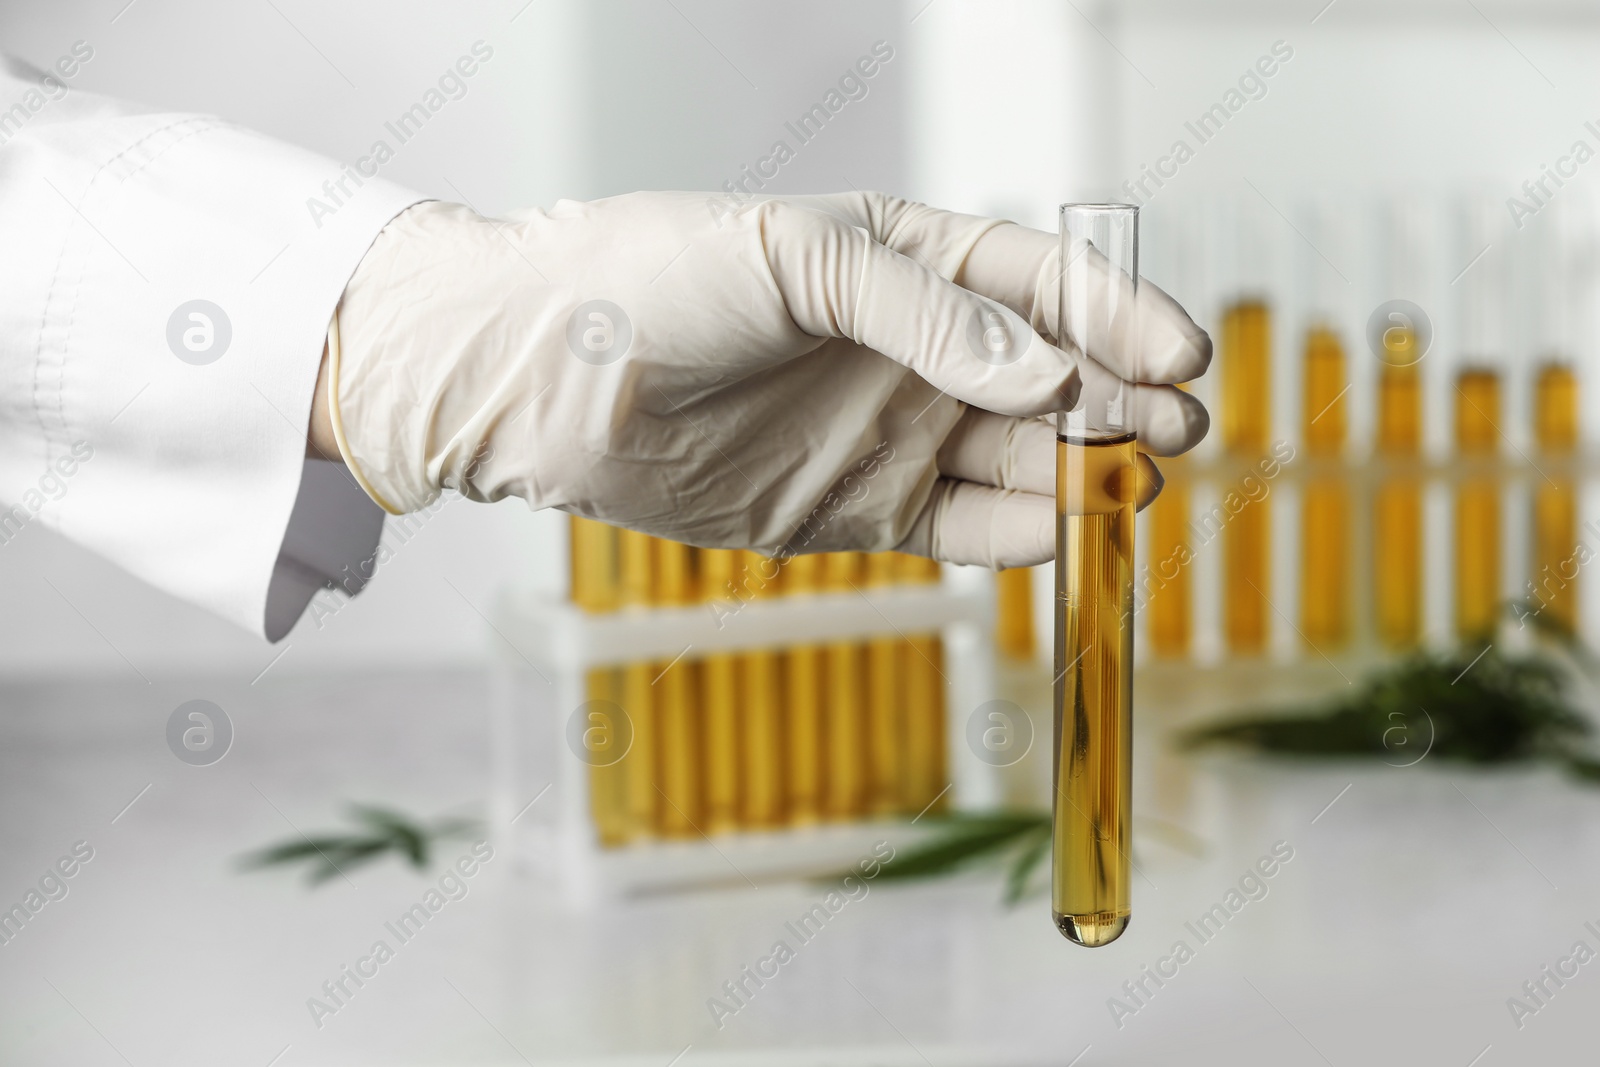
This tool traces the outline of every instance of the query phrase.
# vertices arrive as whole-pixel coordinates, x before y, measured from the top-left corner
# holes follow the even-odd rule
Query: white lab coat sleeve
[[[12,62],[0,69],[0,546],[37,522],[108,558],[151,584],[275,641],[289,630],[318,589],[331,584],[353,594],[371,573],[383,517],[340,466],[305,462],[307,425],[328,322],[348,279],[377,234],[393,216],[424,197],[379,178],[372,158],[345,166],[206,116],[155,112],[52,84]]]

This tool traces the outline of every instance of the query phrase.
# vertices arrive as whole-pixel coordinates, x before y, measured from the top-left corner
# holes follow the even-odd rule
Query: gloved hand
[[[374,499],[394,514],[424,507],[448,486],[477,501],[518,495],[530,503],[701,546],[754,548],[766,553],[894,549],[956,562],[1001,566],[1033,565],[1054,557],[1054,429],[1042,416],[1132,385],[1140,448],[1161,456],[1183,452],[1202,439],[1210,421],[1202,405],[1173,385],[1205,371],[1211,341],[1168,296],[1146,283],[1138,290],[1138,351],[1118,322],[1113,336],[1081,337],[1057,323],[1058,238],[1006,223],[950,213],[874,193],[753,201],[732,213],[700,193],[640,193],[493,220],[456,204],[414,205],[385,228],[348,284],[330,335],[329,393],[342,454]],[[1072,259],[1101,285],[1127,284],[1092,254]]]

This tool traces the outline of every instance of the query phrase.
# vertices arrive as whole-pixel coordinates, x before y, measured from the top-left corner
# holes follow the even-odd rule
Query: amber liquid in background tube
[[[1302,493],[1300,630],[1304,641],[1315,651],[1331,651],[1344,647],[1350,636],[1350,492],[1336,472],[1318,474],[1306,483]],[[1345,397],[1349,389],[1342,345],[1336,333],[1325,327],[1312,327],[1305,343],[1303,439],[1309,458],[1331,465],[1339,459],[1346,441]]]
[[[700,673],[702,699],[704,827],[707,834],[730,832],[738,827],[742,804],[740,752],[742,743],[736,654],[723,652],[705,656]],[[735,549],[703,549],[700,574],[701,598],[707,601],[726,601],[736,596],[744,565],[741,553]]]
[[[633,741],[620,763],[625,779],[626,810],[623,814],[625,839],[653,836],[659,823],[659,790],[657,782],[657,765],[660,735],[658,727],[657,691],[652,682],[657,673],[649,662],[633,662],[620,669],[619,703],[632,724]],[[616,536],[618,545],[619,603],[624,606],[643,606],[652,603],[655,591],[653,577],[656,562],[653,537],[631,530],[619,529]]]
[[[1265,302],[1247,298],[1230,308],[1224,316],[1221,351],[1223,445],[1231,455],[1252,464],[1269,450],[1271,427],[1271,314]],[[1223,534],[1224,592],[1224,631],[1230,651],[1237,655],[1259,655],[1267,649],[1270,606],[1271,502],[1266,496],[1248,501],[1231,519]]]
[[[1190,569],[1186,563],[1189,547],[1190,492],[1183,474],[1184,460],[1180,457],[1162,460],[1161,468],[1166,480],[1160,494],[1148,509],[1150,534],[1147,544],[1147,640],[1152,651],[1162,658],[1179,659],[1188,656],[1191,639],[1191,608]]]
[[[763,648],[741,653],[740,672],[742,714],[743,804],[742,824],[746,828],[767,828],[784,825],[786,816],[783,757],[784,741],[782,691],[779,652],[774,648]],[[748,586],[758,600],[778,595],[777,581],[780,570],[776,561],[749,550],[743,553]]]
[[[617,532],[614,527],[576,516],[570,516],[571,600],[586,612],[601,613],[615,610],[620,593],[617,554]],[[588,767],[590,812],[602,847],[624,844],[637,829],[629,823],[626,768],[624,761],[603,759],[592,762]],[[621,674],[614,668],[589,669],[586,676],[586,699],[616,705],[621,698]],[[585,737],[615,737],[614,725],[605,718],[591,717],[591,723],[608,728]]]
[[[1402,473],[1385,476],[1376,490],[1373,511],[1373,596],[1376,628],[1382,641],[1392,649],[1411,649],[1420,642],[1422,629],[1422,487],[1415,475]],[[1402,464],[1419,458],[1421,441],[1421,384],[1414,358],[1416,339],[1413,330],[1395,327],[1385,332],[1386,364],[1380,368],[1376,451],[1380,458]]]
[[[1055,617],[1055,737],[1052,910],[1057,927],[1068,939],[1090,948],[1109,944],[1126,929],[1130,915],[1131,771],[1135,495],[1131,481],[1135,467],[1135,439],[1130,435],[1096,443],[1057,436],[1057,504],[1058,526]]]
[[[1458,637],[1465,642],[1491,638],[1501,608],[1500,585],[1500,489],[1492,473],[1463,479],[1457,488],[1455,507],[1456,531],[1455,562],[1456,625]],[[1500,380],[1495,370],[1469,369],[1460,373],[1456,385],[1456,442],[1458,453],[1466,459],[1492,457],[1498,444]]]
[[[905,724],[904,811],[943,815],[950,801],[947,777],[947,712],[942,637],[936,632],[908,634],[902,650],[902,674],[905,688],[903,706]],[[899,581],[908,584],[939,584],[943,572],[938,561],[898,553]]]
[[[1577,555],[1578,536],[1577,487],[1570,474],[1558,474],[1554,479],[1540,479],[1534,488],[1533,585],[1534,604],[1542,607],[1542,615],[1567,635],[1577,632]],[[1571,366],[1552,362],[1542,368],[1537,378],[1535,397],[1535,432],[1541,454],[1552,457],[1571,457],[1578,448],[1578,384]]]

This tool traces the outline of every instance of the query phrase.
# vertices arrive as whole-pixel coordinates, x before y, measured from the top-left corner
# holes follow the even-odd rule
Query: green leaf
[[[319,854],[318,861],[308,875],[309,882],[314,886],[338,876],[344,876],[352,869],[377,858],[388,848],[388,843],[379,838],[357,841],[353,841],[340,849]]]
[[[310,837],[301,836],[239,857],[240,866],[249,869],[308,862],[308,880],[314,887],[391,853],[403,858],[415,869],[426,869],[433,843],[445,838],[466,836],[478,830],[477,821],[461,818],[440,819],[430,826],[401,812],[369,805],[351,804],[349,810],[350,817],[357,825],[355,831],[347,834],[328,833]]]
[[[1373,673],[1355,693],[1308,706],[1242,715],[1187,731],[1177,739],[1183,749],[1223,745],[1285,757],[1326,758],[1369,757],[1399,767],[1427,758],[1486,765],[1565,760],[1590,734],[1589,721],[1565,701],[1565,675],[1559,665],[1542,655],[1511,657],[1492,647],[1483,651],[1468,649],[1451,656],[1419,655]]]
[[[240,857],[239,862],[244,868],[255,868],[290,863],[301,860],[312,859],[326,854],[339,852],[365,840],[357,837],[325,835],[315,838],[296,838]]]
[[[423,869],[427,866],[428,844],[428,831],[424,826],[412,822],[403,815],[383,809],[359,805],[352,805],[352,811],[356,818],[371,826],[392,843],[393,847],[407,857],[414,868]]]
[[[953,873],[968,864],[1012,846],[1028,834],[1048,830],[1050,820],[1048,815],[1029,813],[1004,813],[977,815],[957,815],[938,820],[948,831],[920,846],[905,851],[883,869],[880,878],[899,880],[937,876]]]

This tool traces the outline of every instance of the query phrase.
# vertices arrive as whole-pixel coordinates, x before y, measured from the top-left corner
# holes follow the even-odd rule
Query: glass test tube
[[[727,832],[737,828],[740,812],[740,737],[737,656],[731,653],[716,653],[705,657],[700,666],[702,701],[705,829],[708,834]],[[701,595],[704,600],[728,602],[734,599],[742,569],[741,552],[729,549],[708,549],[701,552]]]
[[[1344,645],[1349,638],[1350,602],[1349,579],[1349,491],[1339,476],[1319,469],[1306,483],[1302,502],[1301,605],[1301,632],[1313,648],[1331,651]],[[1343,347],[1337,334],[1327,326],[1315,326],[1307,333],[1304,370],[1304,418],[1303,437],[1308,457],[1318,465],[1338,463],[1344,447],[1347,432],[1345,398],[1349,388]]]
[[[895,635],[870,638],[866,645],[867,791],[867,808],[871,815],[887,815],[899,810],[902,797],[904,750],[901,639]],[[890,552],[876,552],[864,556],[865,584],[867,588],[884,588],[896,583],[898,563]]]
[[[1093,947],[1111,943],[1126,929],[1130,914],[1131,782],[1135,481],[1134,393],[1119,387],[1113,395],[1085,397],[1077,410],[1058,414],[1057,473],[1058,534],[1056,567],[1052,912],[1057,928],[1074,943]],[[1061,327],[1087,349],[1118,345],[1137,353],[1138,338],[1134,299],[1137,280],[1138,209],[1125,205],[1063,205],[1061,212]]]
[[[745,774],[743,824],[746,829],[782,826],[785,819],[783,749],[783,712],[779,652],[765,647],[741,654],[743,764]],[[748,551],[743,554],[746,570],[746,586],[757,600],[778,596],[779,565],[776,560]]]
[[[1414,471],[1386,474],[1376,489],[1373,514],[1373,596],[1376,630],[1385,644],[1396,649],[1412,648],[1420,641],[1422,621],[1422,488]],[[1409,326],[1392,325],[1382,334],[1383,364],[1379,372],[1376,453],[1384,460],[1402,467],[1415,463],[1420,454],[1422,411],[1417,332]]]
[[[1351,285],[1332,265],[1332,260],[1350,261],[1350,203],[1334,197],[1305,206],[1297,226],[1306,237],[1297,246],[1297,287],[1308,316],[1303,342],[1301,394],[1301,431],[1308,476],[1302,487],[1300,506],[1300,572],[1299,635],[1309,651],[1325,654],[1340,650],[1350,640],[1352,615],[1352,493],[1343,462],[1347,438],[1348,396],[1352,389],[1345,347],[1336,324],[1352,318]]]
[[[1455,610],[1457,635],[1466,640],[1484,639],[1493,632],[1500,603],[1500,490],[1493,472],[1473,474],[1463,479],[1457,490],[1455,504],[1456,541],[1455,548]],[[1461,371],[1456,384],[1456,449],[1461,459],[1470,462],[1494,456],[1497,446],[1500,399],[1500,376],[1493,368],[1471,368]]]
[[[1271,317],[1267,304],[1257,299],[1244,299],[1227,310],[1223,319],[1221,356],[1223,447],[1232,455],[1253,464],[1268,451],[1271,425]],[[1224,627],[1229,649],[1236,654],[1259,654],[1265,650],[1268,636],[1271,514],[1267,496],[1247,500],[1224,529]]]
[[[1163,659],[1185,659],[1190,655],[1192,635],[1192,563],[1190,522],[1191,492],[1188,460],[1181,456],[1162,460],[1160,468],[1165,480],[1161,493],[1143,512],[1147,529],[1145,562],[1140,569],[1137,594],[1145,622],[1144,638],[1150,652]],[[1208,213],[1195,212],[1173,220],[1161,229],[1159,244],[1146,243],[1141,250],[1147,268],[1162,276],[1169,293],[1184,303],[1197,298],[1203,280],[1212,274],[1205,269],[1202,235]],[[1187,392],[1188,383],[1177,386]]]
[[[1562,471],[1549,481],[1540,478],[1535,486],[1533,578],[1535,605],[1541,607],[1541,614],[1566,634],[1575,634],[1577,619],[1577,573],[1575,553],[1578,542],[1577,491],[1571,475]],[[1549,363],[1541,369],[1535,384],[1535,435],[1541,454],[1552,457],[1572,457],[1578,447],[1578,384],[1573,369],[1564,363]]]
[[[1454,412],[1454,444],[1461,475],[1453,487],[1454,549],[1453,558],[1454,630],[1465,643],[1486,639],[1494,630],[1501,605],[1500,588],[1501,536],[1499,475],[1490,465],[1499,447],[1503,369],[1509,369],[1511,345],[1521,340],[1523,328],[1512,330],[1512,252],[1522,248],[1501,240],[1503,214],[1496,199],[1476,192],[1460,201],[1455,212],[1457,254],[1479,255],[1479,261],[1454,283],[1461,290],[1457,301],[1459,370],[1449,399]]]
[[[652,685],[657,691],[657,715],[660,758],[660,832],[666,837],[693,837],[701,834],[701,710],[697,697],[694,663],[681,659],[659,661],[653,666]],[[695,599],[698,550],[673,540],[656,540],[656,604],[674,606],[687,605]]]
[[[571,600],[584,611],[595,613],[615,610],[618,601],[617,530],[612,526],[572,515],[570,521]],[[598,759],[588,767],[590,812],[601,846],[609,847],[624,843],[630,837],[626,793],[626,768],[622,761],[605,762],[608,753],[594,752]],[[620,674],[615,668],[595,668],[586,675],[586,700],[616,704],[620,700]],[[605,711],[594,724],[610,727],[592,736],[616,737],[615,725],[605,721]]]
[[[903,794],[905,811],[941,813],[948,805],[946,754],[947,727],[942,638],[936,633],[910,634],[901,649],[905,689],[905,752]],[[942,566],[935,560],[897,553],[900,581],[910,584],[938,584],[942,579]]]
[[[1032,584],[1033,572],[1031,568],[1013,568],[1001,571],[996,576],[996,641],[998,650],[1005,658],[1016,661],[1031,661],[1035,655]]]
[[[1190,570],[1188,560],[1190,496],[1188,483],[1184,475],[1185,460],[1179,457],[1163,460],[1162,472],[1166,480],[1161,493],[1149,507],[1149,561],[1146,582],[1148,640],[1152,651],[1164,658],[1182,658],[1189,654],[1191,634]]]
[[[828,818],[837,820],[855,818],[864,812],[867,799],[867,764],[863,709],[864,691],[862,646],[858,641],[829,642],[824,651],[827,700],[825,707],[825,733],[828,755],[823,807]],[[824,555],[822,579],[824,588],[833,591],[850,591],[861,579],[862,552],[835,552]]]
[[[815,644],[792,645],[785,651],[783,667],[786,720],[785,768],[787,775],[787,800],[790,825],[801,826],[816,823],[821,818],[823,778],[823,672],[821,647]],[[791,556],[784,567],[784,595],[804,595],[818,591],[823,555],[812,554]]]
[[[621,762],[626,780],[626,836],[630,838],[653,834],[658,823],[660,792],[657,785],[658,732],[656,728],[655,688],[651,684],[654,675],[651,662],[629,663],[621,669],[620,704],[631,721],[634,740]],[[617,533],[619,569],[619,602],[623,607],[649,605],[654,597],[654,537],[620,528]]]

